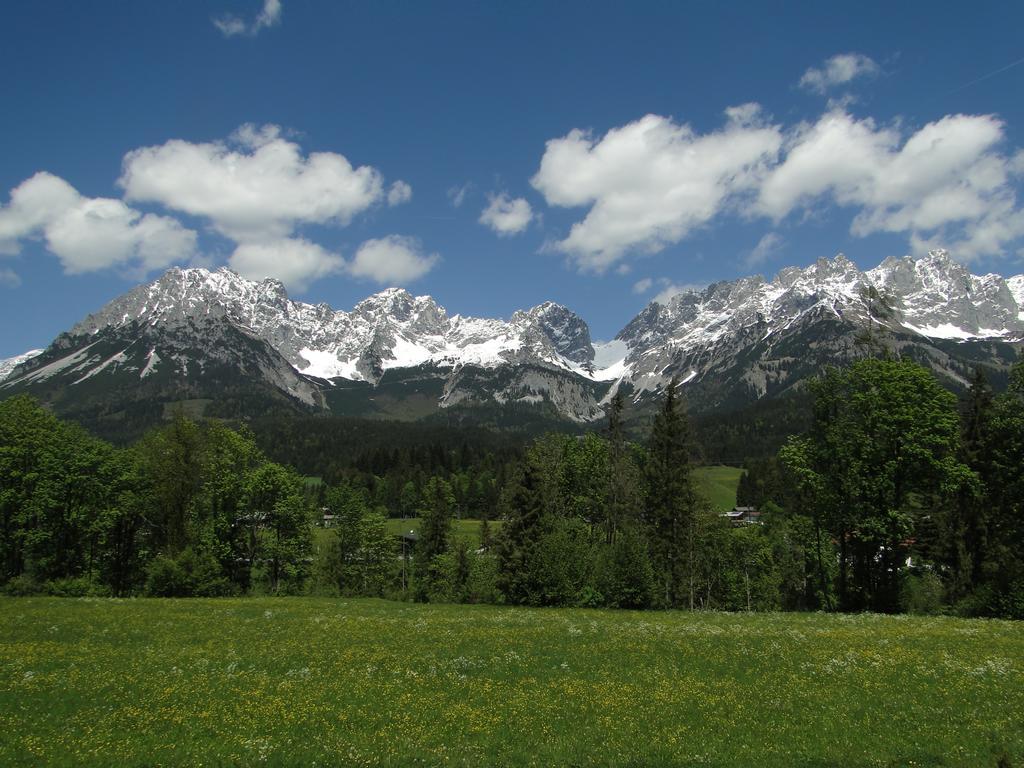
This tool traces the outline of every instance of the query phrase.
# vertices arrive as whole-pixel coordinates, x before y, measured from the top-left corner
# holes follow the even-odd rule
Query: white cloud
[[[760,239],[744,260],[744,266],[748,268],[753,268],[764,263],[766,261],[780,249],[783,244],[783,238],[773,232],[769,232],[760,238]]]
[[[870,58],[862,54],[855,53],[837,54],[826,60],[820,68],[810,68],[804,73],[799,82],[800,87],[817,93],[823,94],[833,87],[847,83],[858,77],[867,76],[876,76],[880,71],[880,67]]]
[[[436,254],[424,255],[421,244],[413,238],[392,235],[379,239],[372,239],[365,242],[360,246],[348,267],[348,272],[355,277],[368,278],[378,283],[401,285],[415,281],[431,270],[441,258]]]
[[[387,202],[390,207],[394,207],[407,202],[412,199],[412,189],[410,185],[403,181],[399,180],[394,182],[389,189],[387,196]]]
[[[656,252],[685,238],[689,233],[712,220],[735,196],[755,189],[783,142],[780,127],[763,124],[759,107],[749,104],[727,110],[727,123],[722,129],[701,135],[685,124],[677,124],[670,118],[652,115],[612,130],[599,139],[577,129],[562,138],[549,140],[538,171],[530,182],[551,205],[566,207],[590,206],[586,217],[572,226],[569,236],[552,246],[570,256],[580,269],[602,272],[633,251]]]
[[[277,241],[254,243],[244,243],[238,246],[229,259],[229,266],[240,275],[252,279],[277,278],[291,290],[301,292],[313,281],[345,270],[345,263],[342,258],[305,239],[282,239]]]
[[[66,273],[84,273],[112,267],[123,267],[143,274],[192,257],[196,249],[196,234],[172,218],[142,213],[115,199],[83,197],[67,181],[41,171],[11,191],[10,203],[0,210],[0,252],[15,253],[20,249],[20,240],[43,236],[48,250],[58,256]]]
[[[526,229],[533,218],[533,214],[530,204],[523,198],[510,199],[505,193],[497,195],[489,195],[489,203],[479,217],[479,222],[489,227],[500,236],[507,236],[520,233]]]
[[[450,188],[447,193],[447,194],[454,208],[460,208],[473,186],[472,182],[468,182],[463,185]]]
[[[39,172],[10,191],[10,204],[0,209],[0,253],[15,254],[20,252],[20,239],[36,235],[59,216],[79,202],[80,196],[72,186],[62,179],[46,172]]]
[[[634,283],[632,290],[634,294],[643,294],[648,292],[654,284],[654,279],[647,277],[649,278],[643,278]]]
[[[11,288],[15,288],[20,286],[22,281],[19,275],[11,269],[5,268],[0,269],[0,286]]]
[[[707,286],[706,284],[697,284],[691,283],[677,284],[663,278],[659,282],[663,287],[659,293],[655,295],[652,301],[667,305],[672,298],[682,293],[703,291]]]
[[[800,125],[790,137],[785,158],[764,181],[755,210],[778,221],[797,209],[809,210],[823,201],[857,209],[850,230],[858,238],[878,232],[907,233],[912,243],[943,243],[965,261],[983,255],[999,255],[1004,245],[1024,233],[1010,177],[1015,173],[1016,160],[997,151],[1003,137],[1003,124],[993,116],[952,115],[926,125],[905,139],[896,127],[879,127],[870,119],[857,120],[844,111],[838,109],[825,114],[813,125]]]
[[[330,152],[311,153],[305,158],[297,144],[283,138],[277,126],[243,126],[227,141],[194,144],[181,140],[135,150],[125,156],[120,183],[128,200],[158,202],[170,208],[210,220],[217,231],[237,242],[268,242],[290,237],[299,224],[346,225],[356,215],[383,199],[383,182],[380,172],[369,166],[354,168],[344,156]]]
[[[637,281],[633,287],[633,293],[640,295],[646,293],[656,286],[660,289],[651,301],[667,304],[671,298],[679,294],[691,291],[700,292],[706,288],[707,284],[687,283],[676,283],[667,277],[652,278],[648,277]]]
[[[213,23],[222,33],[225,37],[243,36],[255,36],[263,29],[277,25],[280,21],[282,10],[281,0],[265,0],[262,9],[253,21],[248,23],[240,17],[232,14],[225,14],[213,19]]]

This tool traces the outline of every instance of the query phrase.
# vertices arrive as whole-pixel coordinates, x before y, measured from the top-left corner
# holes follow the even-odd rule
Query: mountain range
[[[584,423],[600,419],[611,396],[620,390],[641,407],[653,401],[674,376],[681,382],[691,408],[702,412],[732,408],[795,391],[824,367],[885,350],[929,365],[949,388],[963,388],[974,367],[982,365],[997,382],[1016,358],[1024,340],[1024,277],[976,276],[941,250],[919,258],[888,258],[875,268],[863,272],[841,254],[803,268],[787,267],[771,280],[758,276],[717,283],[649,304],[609,342],[594,343],[586,322],[568,308],[552,302],[516,312],[507,320],[450,315],[431,298],[393,287],[369,297],[348,312],[291,300],[280,281],[249,281],[226,269],[172,268],[152,283],[135,287],[60,335],[46,348],[0,362],[0,397],[27,391],[63,414],[95,426],[127,419],[159,420],[174,406],[207,415],[241,417],[273,411],[314,412],[410,419],[437,413],[438,409],[535,408],[560,418]]]

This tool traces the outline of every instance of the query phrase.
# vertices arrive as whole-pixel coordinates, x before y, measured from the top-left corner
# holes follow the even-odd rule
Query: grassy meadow
[[[0,765],[431,765],[974,766],[1021,765],[1024,750],[1024,626],[1010,622],[858,615],[644,613],[415,604],[313,598],[187,600],[0,598]]]
[[[736,505],[736,494],[739,480],[743,470],[738,467],[719,465],[695,467],[692,471],[693,478],[698,488],[711,504],[712,508],[718,511],[729,511]]]

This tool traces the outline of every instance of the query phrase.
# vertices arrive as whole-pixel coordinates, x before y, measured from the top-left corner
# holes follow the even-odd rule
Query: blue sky
[[[195,2],[40,2],[9,4],[0,33],[0,358],[41,346],[101,304],[173,264],[230,265],[250,277],[277,275],[297,298],[343,308],[392,283],[435,296],[451,313],[502,316],[551,298],[581,313],[597,338],[610,338],[653,297],[676,288],[803,264],[842,251],[865,269],[887,257],[946,247],[975,272],[1024,273],[1024,42],[1024,5],[1010,3],[790,4],[531,2],[317,2],[246,0]]]

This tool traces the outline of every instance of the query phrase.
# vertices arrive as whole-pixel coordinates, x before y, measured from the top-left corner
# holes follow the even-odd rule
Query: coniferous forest
[[[648,427],[637,430],[622,396],[613,398],[601,431],[512,436],[480,429],[427,431],[428,440],[402,440],[401,427],[383,422],[331,432],[330,420],[309,431],[277,422],[272,430],[176,417],[128,447],[114,447],[20,396],[0,402],[0,584],[6,594],[197,596],[280,594],[366,595],[418,601],[701,610],[805,610],[937,613],[1024,618],[1024,364],[1016,365],[1006,390],[995,394],[980,372],[959,400],[922,367],[904,360],[868,359],[822,373],[808,389],[806,413],[795,419],[788,404],[784,421],[807,425],[798,435],[765,434],[766,425],[718,424],[782,448],[747,456],[737,492],[738,504],[760,512],[740,525],[710,507],[691,477],[694,462],[710,453],[690,423],[679,386],[668,386]],[[388,529],[388,518],[419,518],[418,536],[401,538]],[[475,541],[455,534],[455,520],[481,520]],[[716,440],[706,424],[698,434]]]

